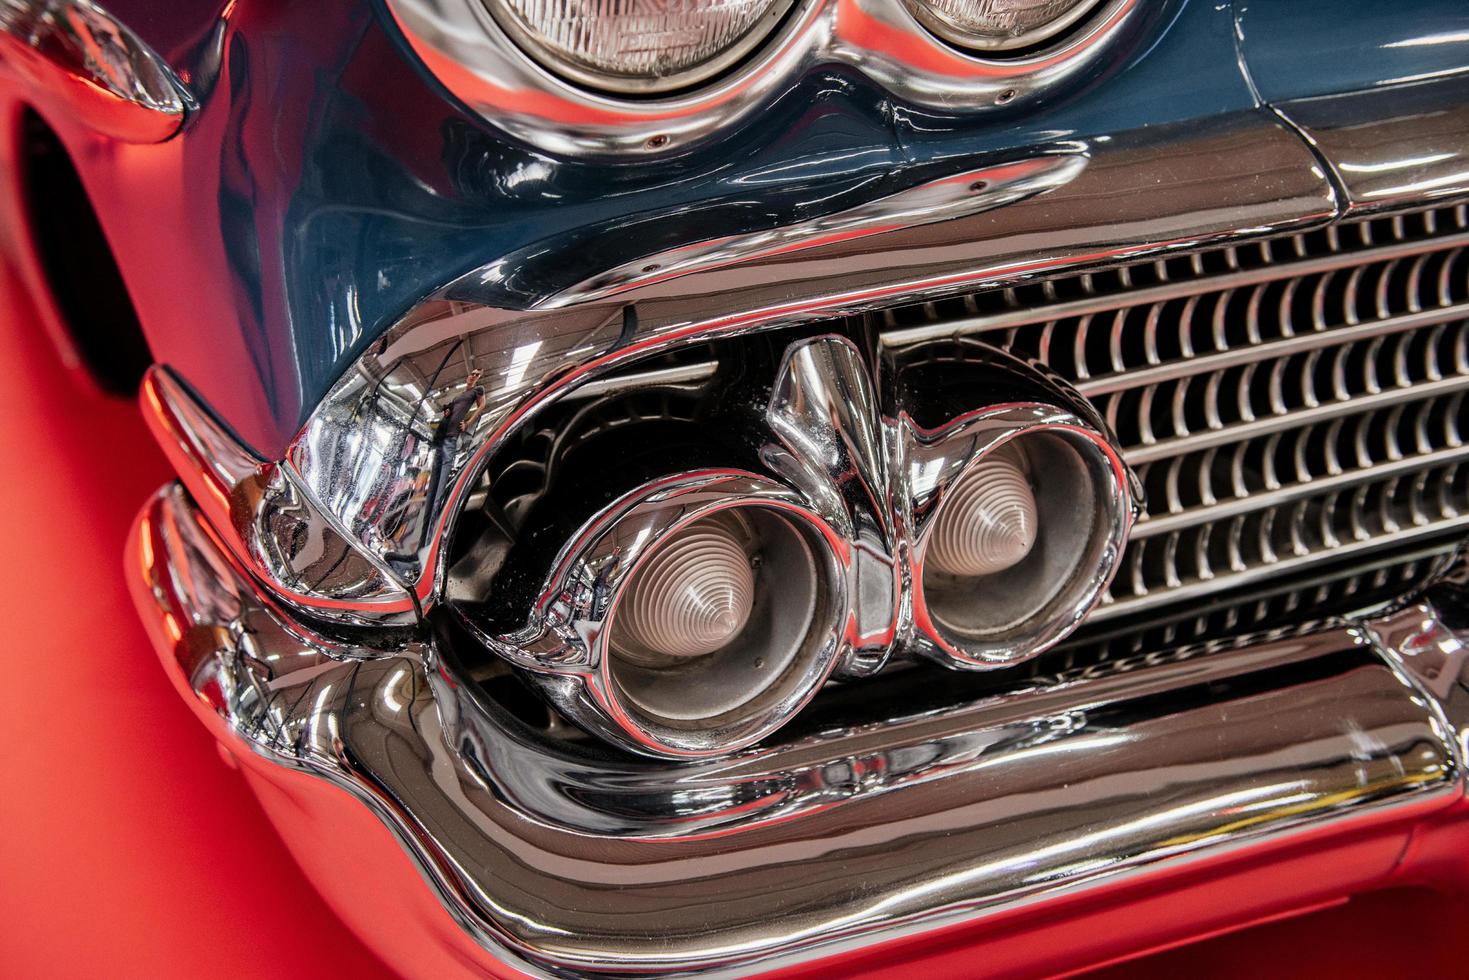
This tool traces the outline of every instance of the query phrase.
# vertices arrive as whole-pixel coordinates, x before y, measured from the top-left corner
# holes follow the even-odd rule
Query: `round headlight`
[[[1131,520],[1131,499],[1119,460],[1102,435],[1074,421],[1064,424],[1040,424],[1021,429],[1004,444],[969,462],[951,483],[919,535],[916,611],[919,627],[942,662],[965,669],[1001,666],[1031,656],[1067,635],[1098,602],[1116,567]],[[962,431],[951,438],[957,447],[969,445]]]
[[[790,8],[794,0],[484,0],[496,21],[536,60],[553,72],[589,86],[620,93],[653,94],[677,89],[708,79],[744,57],[760,44]]]
[[[955,45],[985,52],[1001,52],[1030,47],[1049,40],[1076,23],[1098,4],[1099,0],[905,0],[915,16],[928,29]]]

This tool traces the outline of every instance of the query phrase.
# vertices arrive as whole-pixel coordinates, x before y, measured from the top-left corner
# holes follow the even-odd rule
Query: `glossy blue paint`
[[[1461,0],[1408,0],[1386,3],[1373,0],[1235,0],[1246,65],[1263,100],[1274,102],[1340,93],[1443,76],[1469,70],[1469,4]]]
[[[1158,0],[1139,46],[1044,100],[971,115],[946,115],[902,104],[852,68],[826,67],[797,79],[764,110],[717,141],[671,159],[613,164],[559,158],[525,146],[459,107],[418,65],[382,9],[348,0],[304,4],[270,0],[187,0],[174,21],[134,17],[142,34],[187,78],[201,105],[180,136],[159,150],[159,170],[175,175],[197,238],[216,244],[223,259],[211,265],[177,248],[173,274],[224,298],[207,330],[222,332],[213,343],[198,343],[199,311],[193,296],[152,296],[141,312],[155,348],[261,453],[274,458],[344,367],[420,298],[471,270],[499,263],[474,298],[515,309],[602,269],[668,248],[726,233],[758,230],[839,211],[927,180],[1056,144],[1090,141],[1130,129],[1253,109],[1255,100],[1239,69],[1233,9],[1223,0]],[[1265,10],[1316,5],[1252,0],[1244,23],[1260,24]],[[123,254],[125,276],[157,276],[157,263]],[[137,13],[148,0],[114,3],[122,17]]]

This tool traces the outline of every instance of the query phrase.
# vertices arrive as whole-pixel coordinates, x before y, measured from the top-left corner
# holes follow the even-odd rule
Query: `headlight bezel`
[[[942,15],[929,0],[903,0],[903,4],[923,28],[941,40],[960,49],[965,53],[980,58],[1011,59],[1063,41],[1067,32],[1077,28],[1103,5],[1103,0],[1074,0],[1072,8],[1036,27],[1014,35],[986,36],[960,26]]]
[[[561,80],[604,95],[626,98],[669,97],[713,81],[740,64],[778,36],[793,12],[807,0],[769,0],[766,8],[734,42],[708,58],[666,75],[618,74],[581,63],[559,52],[514,9],[512,0],[480,0],[492,23],[503,31],[519,50],[537,66]]]

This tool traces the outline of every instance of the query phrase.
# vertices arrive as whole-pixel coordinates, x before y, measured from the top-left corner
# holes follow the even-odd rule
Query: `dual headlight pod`
[[[1034,656],[1071,631],[1099,600],[1115,570],[1135,512],[1133,482],[1098,418],[1082,400],[1005,355],[975,344],[970,352],[912,350],[874,371],[850,340],[829,336],[796,342],[784,351],[761,415],[729,427],[743,433],[729,445],[742,467],[677,469],[680,453],[655,455],[653,476],[619,472],[624,488],[584,519],[568,515],[565,530],[541,539],[561,542],[552,561],[521,566],[510,578],[540,580],[523,627],[509,632],[478,629],[480,640],[524,668],[562,712],[588,729],[642,753],[686,758],[727,752],[761,739],[789,720],[828,679],[871,675],[893,654],[917,654],[959,669],[992,669]],[[714,443],[695,452],[719,458],[723,451]]]
[[[549,70],[582,85],[620,95],[657,95],[684,89],[710,79],[744,59],[769,38],[800,0],[483,0],[496,23],[526,54]],[[1084,18],[1101,0],[902,0],[918,22],[943,40],[981,54],[1000,54],[1044,44]]]

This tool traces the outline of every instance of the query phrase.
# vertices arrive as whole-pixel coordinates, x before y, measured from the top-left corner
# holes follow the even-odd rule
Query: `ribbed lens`
[[[727,645],[740,633],[749,618],[754,600],[754,576],[745,546],[728,524],[717,520],[704,520],[689,526],[660,548],[629,584],[622,602],[621,624],[629,643],[627,652],[636,658],[638,651],[680,659],[709,655]]]
[[[983,50],[1000,51],[1036,44],[1055,35],[1080,18],[1097,0],[909,0],[910,7],[925,25],[954,43]]]
[[[1013,567],[1029,555],[1036,542],[1037,528],[1036,501],[1028,479],[1015,458],[1007,450],[1000,450],[982,461],[967,473],[951,491],[936,517],[928,552],[929,559],[936,571],[955,576],[975,577],[993,574]]]
[[[824,645],[825,630],[814,627],[830,615],[829,593],[810,528],[769,508],[737,505],[686,525],[655,545],[622,588],[609,628],[609,669],[616,691],[646,724],[658,726],[665,738],[750,725],[805,688]]]
[[[492,11],[528,44],[534,56],[585,81],[606,83],[609,88],[659,91],[700,80],[754,46],[789,6],[791,0],[488,0]]]

